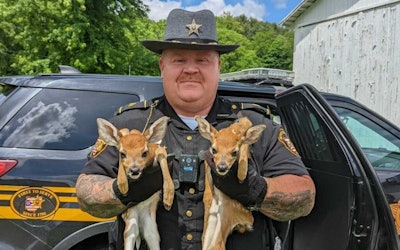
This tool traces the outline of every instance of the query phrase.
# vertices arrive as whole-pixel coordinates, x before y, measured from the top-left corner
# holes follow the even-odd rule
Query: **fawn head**
[[[134,129],[132,130],[125,128],[119,130],[109,122],[100,118],[97,119],[98,129],[99,136],[110,146],[116,146],[119,152],[119,173],[121,170],[124,172],[125,178],[128,177],[132,179],[138,179],[145,167],[152,165],[155,160],[155,151],[159,145],[158,145],[165,135],[169,118],[164,116],[159,119],[150,126],[143,134],[139,131]]]
[[[199,132],[203,137],[211,142],[210,152],[212,154],[216,169],[216,173],[222,176],[227,174],[233,165],[239,158],[241,156],[248,157],[248,146],[256,142],[260,137],[266,126],[264,125],[259,125],[253,126],[250,120],[246,117],[242,117],[228,127],[218,131],[203,118],[196,116],[196,120],[198,123]]]

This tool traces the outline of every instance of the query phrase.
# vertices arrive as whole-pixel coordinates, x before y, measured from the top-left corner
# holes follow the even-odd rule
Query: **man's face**
[[[217,51],[209,50],[195,50],[169,49],[162,52],[160,59],[159,64],[163,81],[165,94],[169,102],[178,114],[190,116],[195,115],[204,115],[205,108],[207,113],[212,105],[217,91],[220,72],[220,59]]]

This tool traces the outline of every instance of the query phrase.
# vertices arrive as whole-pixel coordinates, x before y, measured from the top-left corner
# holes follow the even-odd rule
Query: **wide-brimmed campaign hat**
[[[231,45],[218,44],[215,15],[209,10],[203,10],[195,12],[188,11],[181,9],[174,9],[168,15],[165,29],[164,40],[161,41],[157,40],[145,40],[141,43],[148,49],[159,54],[164,50],[174,48],[196,50],[216,50],[221,54],[233,51],[239,47],[239,44]]]

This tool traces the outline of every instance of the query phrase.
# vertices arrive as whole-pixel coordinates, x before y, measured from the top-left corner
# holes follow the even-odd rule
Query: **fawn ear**
[[[246,133],[245,137],[243,141],[244,144],[249,144],[249,145],[254,143],[260,139],[262,133],[266,127],[266,125],[257,125],[250,128],[246,131]]]
[[[118,129],[116,129],[114,125],[113,125],[109,122],[108,121],[101,118],[98,118],[97,121],[98,127],[98,131],[99,137],[103,139],[108,145],[117,147],[118,146],[118,142],[120,139],[119,132],[118,134]]]
[[[170,118],[166,116],[163,116],[154,122],[150,127],[150,128],[145,131],[144,134],[143,134],[150,143],[156,143],[161,142],[165,135],[167,130],[167,125]]]
[[[198,124],[198,129],[201,135],[201,136],[210,141],[212,141],[212,137],[217,133],[217,130],[205,119],[199,116],[195,116],[195,118]]]

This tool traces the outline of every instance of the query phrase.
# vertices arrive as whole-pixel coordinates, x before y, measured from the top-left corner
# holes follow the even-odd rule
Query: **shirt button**
[[[185,138],[189,141],[193,140],[192,139],[192,136],[190,135],[189,135]]]
[[[185,214],[186,214],[187,217],[191,217],[192,215],[192,211],[191,210],[187,210]]]
[[[191,241],[193,239],[193,235],[189,233],[189,234],[186,235],[186,239],[189,241]]]
[[[189,188],[189,192],[190,194],[194,194],[195,193],[195,189],[193,188]]]

